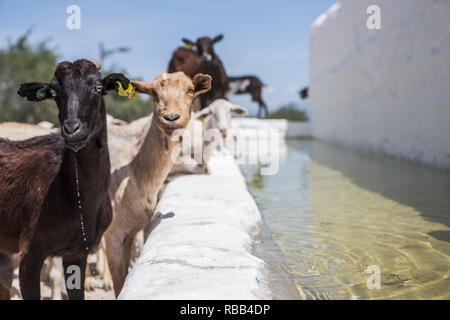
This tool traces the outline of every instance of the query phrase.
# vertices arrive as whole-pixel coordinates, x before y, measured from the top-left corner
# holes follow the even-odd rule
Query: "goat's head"
[[[196,42],[195,43],[189,40],[190,39],[183,38],[182,40],[187,46],[195,48],[203,62],[207,63],[212,62],[215,55],[214,49],[213,47],[215,44],[223,39],[223,35],[221,34],[212,39],[208,37],[204,37],[198,38]]]
[[[190,120],[193,100],[196,96],[210,90],[211,86],[211,76],[202,74],[196,74],[192,80],[182,72],[176,72],[174,73],[163,73],[157,77],[150,83],[139,81],[131,81],[132,85],[140,92],[151,96],[154,102],[154,110],[153,117],[158,124],[168,135],[172,134],[175,129],[184,129]]]
[[[209,116],[209,123],[207,129],[218,129],[225,139],[227,135],[227,131],[231,126],[231,117],[232,113],[243,116],[249,114],[245,108],[233,104],[226,100],[222,99],[217,99],[207,107],[196,113],[195,116],[198,119],[204,119]]]
[[[90,140],[94,136],[106,125],[106,112],[103,97],[108,91],[115,90],[117,87],[116,81],[120,81],[123,87],[127,88],[129,84],[129,80],[122,74],[111,74],[102,79],[100,72],[101,64],[95,60],[80,59],[72,63],[65,61],[58,64],[55,71],[54,76],[50,83],[34,82],[21,84],[18,93],[20,96],[25,97],[30,101],[41,101],[47,99],[54,99],[59,110],[58,116],[61,126],[61,131],[66,143],[67,147],[75,151],[82,149]]]

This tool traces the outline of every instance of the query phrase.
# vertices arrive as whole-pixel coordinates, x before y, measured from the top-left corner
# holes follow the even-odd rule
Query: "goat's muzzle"
[[[163,116],[163,118],[167,121],[172,122],[178,120],[180,117],[180,115],[175,113],[170,113]]]
[[[88,141],[88,135],[84,133],[83,126],[82,122],[77,119],[69,119],[64,121],[62,130],[62,134],[64,138],[67,147],[72,150],[76,152],[85,147]]]
[[[75,134],[80,130],[81,126],[82,125],[80,120],[65,120],[64,122],[63,129],[65,134],[69,135],[73,135]]]
[[[204,62],[211,62],[212,60],[212,55],[206,52],[201,55],[201,60]]]

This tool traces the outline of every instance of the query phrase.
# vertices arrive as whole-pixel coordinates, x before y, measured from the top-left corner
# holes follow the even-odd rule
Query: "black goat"
[[[52,134],[21,141],[0,140],[0,251],[10,254],[20,252],[19,278],[22,297],[26,299],[40,299],[40,271],[45,258],[51,256],[62,256],[69,299],[84,299],[84,284],[85,268],[88,254],[96,248],[104,232],[112,220],[112,210],[108,190],[110,182],[110,161],[107,142],[106,110],[103,95],[117,87],[116,81],[120,81],[124,88],[128,88],[129,80],[121,74],[111,74],[102,79],[99,70],[99,64],[94,61],[82,59],[74,62],[60,62],[50,83],[35,82],[22,84],[17,93],[31,101],[54,99],[58,108],[62,134]]]

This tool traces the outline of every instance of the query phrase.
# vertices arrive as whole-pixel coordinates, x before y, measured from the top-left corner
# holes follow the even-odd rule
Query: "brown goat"
[[[228,89],[226,93],[226,97],[233,94],[250,94],[252,97],[252,101],[259,103],[258,116],[260,119],[262,116],[262,111],[264,110],[266,118],[268,115],[268,109],[265,103],[262,98],[262,90],[265,86],[263,82],[259,78],[255,76],[242,76],[238,77],[229,77]]]
[[[194,109],[197,110],[205,108],[216,99],[224,98],[228,87],[228,78],[222,62],[215,52],[213,46],[223,39],[223,35],[219,35],[212,39],[208,37],[198,38],[195,43],[187,39],[183,38],[182,40],[188,47],[181,47],[175,50],[169,64],[168,71],[170,73],[179,71],[183,71],[186,75],[192,78],[197,74],[201,73],[210,75],[213,78],[211,90],[197,98],[194,105]]]
[[[99,70],[99,64],[84,59],[73,62],[63,62],[58,64],[51,83],[23,83],[17,93],[31,101],[41,101],[47,99],[54,99],[59,110],[59,119],[63,132],[33,138],[21,141],[0,140],[0,251],[8,253],[20,252],[19,278],[22,297],[26,299],[40,299],[40,272],[44,259],[49,256],[62,256],[68,295],[70,299],[84,299],[84,279],[87,256],[98,244],[102,236],[112,219],[112,209],[108,191],[110,180],[110,162],[107,142],[106,113],[103,95],[117,87],[116,81],[120,81],[124,87],[128,87],[129,80],[121,74],[112,74],[102,79]],[[67,286],[69,280],[73,280],[71,287]]]

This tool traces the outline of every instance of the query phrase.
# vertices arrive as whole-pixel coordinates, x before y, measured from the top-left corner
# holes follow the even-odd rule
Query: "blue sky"
[[[107,48],[126,46],[132,48],[129,53],[112,55],[104,61],[106,66],[114,64],[125,68],[131,76],[138,76],[150,81],[160,73],[166,71],[173,50],[182,44],[181,38],[186,37],[194,40],[198,37],[207,35],[212,37],[221,33],[225,34],[224,40],[215,46],[216,52],[222,60],[229,75],[255,74],[265,83],[273,88],[273,92],[264,92],[263,97],[271,110],[290,102],[300,103],[297,91],[302,87],[308,84],[310,27],[313,21],[333,4],[336,0],[287,0],[283,1],[249,0],[205,1],[201,0],[147,1],[51,1],[47,0],[33,1],[16,0],[12,1],[0,0],[0,46],[4,47],[8,38],[14,39],[33,27],[32,41],[50,38],[52,46],[57,50],[62,60],[71,60],[89,57],[99,58],[98,44],[101,40]],[[66,28],[67,13],[66,9],[71,3],[81,7],[81,30],[70,30]],[[257,105],[251,102],[250,96],[241,97],[235,96],[230,99],[255,112]]]

